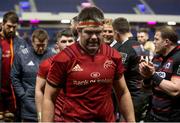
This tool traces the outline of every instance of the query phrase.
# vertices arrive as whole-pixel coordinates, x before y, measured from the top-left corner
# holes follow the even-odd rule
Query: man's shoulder
[[[129,51],[129,52],[133,53],[133,52],[138,56],[145,55],[146,54],[142,45],[136,40],[132,38],[131,40],[131,38],[127,41],[127,45],[125,47],[127,46],[127,48]],[[147,52],[147,54],[148,54],[148,53]]]
[[[77,52],[80,52],[76,49],[78,49],[76,45],[77,44],[72,44],[72,45],[66,48],[60,52],[55,56],[54,55],[54,60],[57,61],[62,62],[66,62],[73,59],[78,57],[79,53]]]
[[[16,47],[16,50],[20,49],[24,49],[24,48],[28,47],[28,45],[26,41],[21,37],[17,36],[16,35],[13,41],[14,47]]]
[[[31,55],[30,57],[30,52],[28,48],[24,48],[22,49],[21,49],[16,52],[15,53],[14,58],[19,61],[23,62],[27,60],[25,59],[29,59],[33,57]]]
[[[13,40],[13,41],[16,45],[16,43],[20,44],[18,43],[23,44],[27,42],[22,38],[23,37],[15,36]]]
[[[31,58],[30,53],[31,55],[31,52],[29,48],[28,47],[26,48],[20,49],[15,53],[15,57],[23,59]]]
[[[133,38],[128,39],[130,40],[126,40],[128,41],[124,44],[131,46],[131,47],[136,46],[140,46],[140,43],[136,40]]]
[[[179,58],[180,54],[180,45],[178,46],[177,46],[173,54],[172,55],[173,59],[178,62],[180,62],[180,56]]]
[[[51,48],[47,48],[47,52],[46,53],[49,57],[53,55],[57,54],[57,52]]]
[[[141,46],[139,42],[132,38],[131,38],[129,39],[122,44],[118,42],[116,46],[118,46],[118,48],[115,48],[120,52],[124,52],[130,54],[132,53],[133,55],[134,53],[138,55],[138,54],[142,54],[143,51],[142,50]]]
[[[133,49],[133,46],[140,46],[140,43],[136,40],[133,38],[129,38],[128,40],[123,43],[117,42],[113,47],[118,50],[124,49],[124,48],[129,50]]]
[[[103,43],[101,48],[103,55],[105,55],[109,57],[118,58],[120,58],[121,57],[119,53],[115,48],[111,47],[108,45],[104,43],[104,45]]]
[[[41,62],[39,65],[39,69],[44,70],[50,69],[49,68],[52,62],[53,57],[50,57],[42,61]]]

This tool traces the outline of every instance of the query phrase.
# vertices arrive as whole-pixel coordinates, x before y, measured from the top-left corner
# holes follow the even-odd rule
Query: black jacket
[[[139,71],[138,67],[141,56],[145,55],[144,54],[143,49],[141,47],[139,42],[133,39],[129,39],[122,44],[118,42],[113,46],[116,49],[121,53],[122,57],[123,64],[125,68],[125,70],[124,74],[127,85],[132,96],[134,96],[141,92],[141,86],[143,78],[142,77],[139,72]]]

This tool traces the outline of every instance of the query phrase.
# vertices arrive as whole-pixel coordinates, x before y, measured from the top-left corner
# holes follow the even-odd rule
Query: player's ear
[[[168,38],[166,39],[165,40],[166,44],[168,45],[172,45],[172,40],[171,42]]]

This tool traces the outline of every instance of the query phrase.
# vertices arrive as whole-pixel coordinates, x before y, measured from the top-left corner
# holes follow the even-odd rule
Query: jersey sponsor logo
[[[177,75],[180,75],[180,64],[177,70]]]
[[[80,66],[79,64],[75,64],[77,65],[73,67],[72,70],[73,71],[83,71],[83,70]]]
[[[98,79],[84,80],[79,81],[81,80],[73,80],[73,85],[81,86],[86,85],[97,83],[111,83],[112,81],[112,79],[108,79],[104,78],[105,79]]]
[[[29,52],[27,48],[23,49],[22,48],[22,53],[25,54],[27,54]]]
[[[93,72],[89,75],[93,78],[98,78],[100,75],[100,73],[98,72]]]
[[[30,66],[34,66],[35,64],[34,65],[33,61],[31,61],[26,65]]]
[[[113,61],[111,60],[106,60],[104,64],[104,68],[107,69],[111,67],[112,67]]]
[[[159,76],[163,78],[167,77],[166,76],[166,73],[164,72],[156,72],[158,75]]]

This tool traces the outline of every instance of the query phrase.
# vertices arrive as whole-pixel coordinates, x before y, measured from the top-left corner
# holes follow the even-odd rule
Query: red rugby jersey
[[[1,100],[0,103],[0,109],[1,111],[6,110],[10,110],[8,111],[13,112],[15,110],[16,104],[15,98],[12,86],[12,83],[10,77],[11,66],[12,64],[14,53],[13,54],[13,49],[11,49],[13,45],[12,43],[11,45],[11,41],[8,40],[1,37],[0,38],[0,46],[2,49],[2,53],[0,57],[2,57],[1,61],[2,63],[2,67],[1,69],[2,73],[0,73],[2,78],[0,79],[2,79],[0,83],[0,91],[2,97],[4,97],[0,99]]]
[[[84,121],[88,122],[95,121],[116,121],[113,113],[113,105],[111,96],[113,80],[120,78],[122,74],[124,69],[122,63],[121,57],[118,52],[114,49],[108,46],[109,45],[102,44],[99,51],[95,56],[90,56],[84,51],[77,42],[64,50],[53,59],[52,65],[48,74],[48,81],[50,85],[59,86],[63,85],[65,94],[64,96],[65,100],[60,100],[60,96],[57,97],[55,108],[55,121]]]
[[[37,75],[42,78],[46,79],[48,74],[49,69],[51,65],[53,59],[55,55],[54,56],[47,58],[49,59],[44,60],[40,63],[39,68]]]

